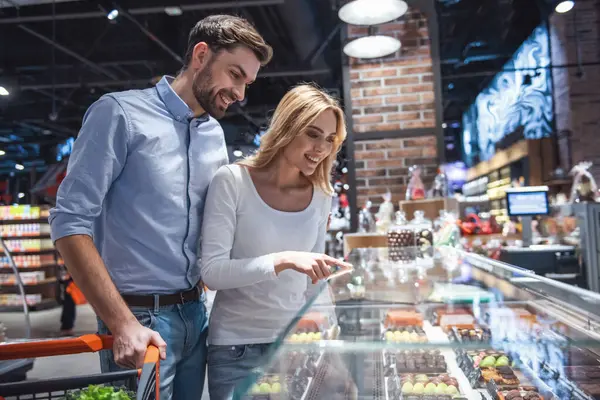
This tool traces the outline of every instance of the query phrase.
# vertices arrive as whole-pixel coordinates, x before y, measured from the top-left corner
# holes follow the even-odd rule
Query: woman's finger
[[[342,261],[326,255],[324,255],[324,259],[327,264],[331,266],[339,266],[348,269],[353,269],[353,268],[352,264]]]
[[[323,277],[323,278],[320,279],[326,279],[330,274],[331,273],[330,268],[324,260],[320,259],[317,260],[319,268]]]
[[[316,259],[312,266],[316,276],[318,280],[321,280],[325,278],[321,269],[320,262],[322,262],[321,260],[317,259]]]

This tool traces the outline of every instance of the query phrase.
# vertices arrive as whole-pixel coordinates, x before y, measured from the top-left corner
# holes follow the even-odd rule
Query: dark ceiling
[[[541,0],[441,0],[437,3],[442,71],[444,118],[446,122],[460,121],[463,112],[474,100],[477,95],[489,84],[493,77],[511,57],[521,44],[541,22],[543,17],[550,9],[548,4]]]
[[[338,17],[328,0],[248,0],[218,1],[186,0],[174,2],[159,0],[104,2],[100,1],[33,1],[35,5],[23,5],[32,1],[0,0],[0,84],[10,89],[10,96],[0,98],[0,145],[7,152],[0,163],[0,174],[14,170],[14,162],[20,162],[28,168],[51,161],[54,157],[52,145],[77,134],[83,114],[89,105],[101,95],[111,91],[148,87],[154,79],[165,74],[175,75],[182,65],[181,58],[185,49],[189,30],[197,21],[210,14],[223,13],[240,15],[253,22],[274,49],[274,57],[271,63],[261,71],[256,83],[250,87],[244,107],[234,107],[223,122],[229,143],[250,140],[288,88],[299,81],[313,81],[334,92],[341,87],[341,64]],[[170,16],[165,13],[165,6],[177,4],[182,12],[180,16]],[[113,22],[106,18],[106,13],[116,6],[122,11]]]
[[[83,114],[89,105],[103,93],[151,85],[153,80],[165,74],[176,74],[180,67],[189,29],[204,16],[216,13],[234,13],[251,20],[274,48],[274,59],[250,88],[245,104],[232,110],[223,122],[229,144],[250,140],[288,88],[299,81],[314,81],[333,92],[341,89],[341,50],[337,12],[341,0],[236,0],[228,1],[184,0],[173,2],[166,0],[73,1],[53,0],[0,0],[0,84],[12,91],[9,97],[0,97],[0,145],[7,153],[0,162],[0,175],[13,171],[15,162],[40,170],[55,158],[55,145],[66,138],[76,136]],[[436,0],[442,63],[444,117],[446,121],[458,121],[463,111],[542,19],[541,0]],[[109,21],[105,14],[117,5],[122,11],[116,21]],[[181,7],[181,16],[168,16],[164,6],[174,5]]]

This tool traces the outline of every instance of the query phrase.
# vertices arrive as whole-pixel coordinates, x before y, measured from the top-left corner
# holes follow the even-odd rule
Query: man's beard
[[[219,119],[224,117],[227,110],[220,107],[217,103],[219,92],[213,94],[212,87],[213,87],[212,70],[212,62],[209,62],[204,68],[196,73],[192,85],[193,94],[195,98],[204,111],[214,118]],[[228,96],[223,89],[222,91],[224,96],[230,99],[234,96]]]

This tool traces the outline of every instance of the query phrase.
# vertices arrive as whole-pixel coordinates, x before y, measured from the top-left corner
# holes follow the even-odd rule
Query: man
[[[214,118],[223,117],[229,105],[244,98],[246,87],[254,81],[260,68],[270,62],[272,50],[248,22],[238,17],[220,15],[203,18],[190,32],[184,68],[176,78],[165,77],[153,88],[104,95],[87,110],[70,159],[67,174],[58,191],[56,207],[50,213],[52,237],[70,273],[99,317],[99,333],[111,333],[114,337],[113,354],[101,354],[102,371],[141,367],[148,344],[159,346],[161,356],[161,399],[197,399],[203,389],[205,372],[207,318],[199,268],[196,261],[205,196],[214,172],[228,161],[223,131]]]

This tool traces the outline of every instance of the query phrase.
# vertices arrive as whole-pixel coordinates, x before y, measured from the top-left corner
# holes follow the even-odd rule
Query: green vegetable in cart
[[[133,400],[133,398],[125,391],[121,389],[117,391],[113,387],[107,386],[94,385],[90,385],[87,389],[82,390],[75,393],[70,393],[66,400]]]

